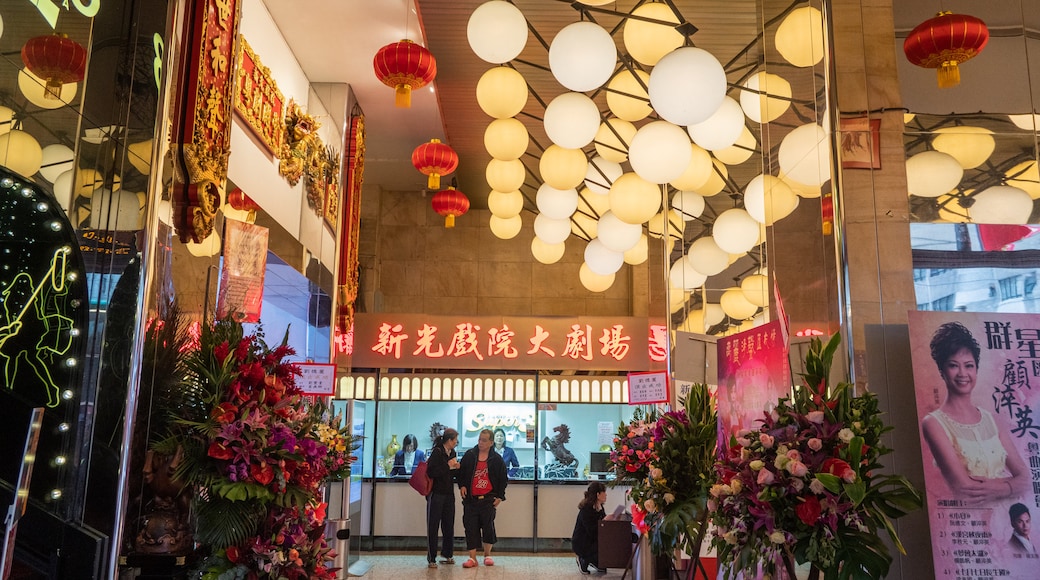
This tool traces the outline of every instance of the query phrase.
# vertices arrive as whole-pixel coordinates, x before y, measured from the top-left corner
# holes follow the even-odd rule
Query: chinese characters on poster
[[[718,340],[718,388],[716,393],[718,410],[718,439],[721,449],[738,430],[758,428],[757,421],[774,408],[778,399],[790,393],[790,372],[786,345],[783,340],[780,321],[775,321]]]

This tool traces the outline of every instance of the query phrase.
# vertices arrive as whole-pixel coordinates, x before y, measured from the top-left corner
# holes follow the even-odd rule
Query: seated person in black
[[[401,476],[410,475],[415,467],[427,459],[423,451],[417,449],[417,438],[412,434],[408,434],[404,437],[403,448],[396,453],[394,459],[394,463],[390,475],[393,476]]]
[[[581,501],[578,505],[579,510],[572,535],[572,550],[576,555],[579,568],[582,574],[590,574],[590,565],[598,573],[606,573],[607,569],[598,567],[598,522],[606,516],[603,506],[606,500],[606,489],[603,483],[595,481],[590,483]]]

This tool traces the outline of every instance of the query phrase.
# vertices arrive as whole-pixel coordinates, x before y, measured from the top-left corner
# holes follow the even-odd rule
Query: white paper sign
[[[300,388],[302,393],[306,395],[315,395],[330,396],[334,394],[336,365],[323,363],[296,363],[300,369],[302,374],[296,378],[296,385]]]
[[[608,421],[601,421],[597,423],[597,445],[604,446],[602,445],[612,446],[613,442],[613,439],[617,429],[615,423]]]
[[[669,403],[668,388],[668,371],[653,371],[655,372],[628,373],[629,405],[664,403]]]

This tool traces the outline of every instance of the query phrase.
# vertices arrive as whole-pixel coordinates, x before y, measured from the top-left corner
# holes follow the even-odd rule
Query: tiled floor
[[[447,579],[470,580],[540,580],[567,579],[576,580],[582,578],[593,580],[600,578],[619,580],[623,570],[610,570],[603,576],[584,576],[580,574],[573,555],[559,554],[529,554],[513,553],[493,554],[495,564],[492,568],[481,565],[474,569],[464,569],[461,564],[468,558],[466,554],[456,555],[455,566],[439,565],[437,569],[427,568],[425,553],[362,552],[359,558],[371,565],[370,571],[361,576],[362,580],[438,580]]]

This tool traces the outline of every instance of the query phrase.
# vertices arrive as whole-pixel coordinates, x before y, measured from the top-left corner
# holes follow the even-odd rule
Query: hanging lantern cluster
[[[411,91],[419,89],[433,81],[437,73],[436,60],[429,50],[408,40],[402,40],[382,47],[376,54],[373,63],[376,76],[384,84],[395,89],[395,103],[397,107],[408,108],[411,104]]]
[[[30,38],[22,48],[21,55],[23,62],[28,70],[46,82],[45,99],[59,99],[63,84],[82,81],[85,75],[87,52],[83,46],[64,35],[52,34]]]
[[[470,207],[470,203],[466,195],[452,187],[438,192],[432,197],[432,206],[435,212],[445,217],[445,228],[453,228],[455,224],[455,218],[466,213]]]
[[[456,153],[451,147],[437,139],[431,139],[429,143],[424,143],[415,149],[412,154],[412,165],[421,173],[428,176],[428,189],[440,189],[440,177],[452,173],[458,167],[458,157]]]
[[[988,29],[983,21],[973,16],[946,12],[940,12],[937,16],[921,23],[913,29],[904,42],[904,52],[909,62],[920,67],[937,69],[939,88],[949,88],[960,84],[959,64],[977,56],[987,44],[989,37]]]

